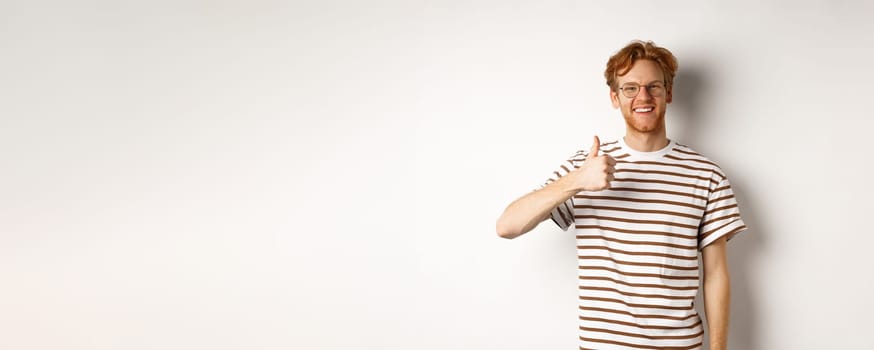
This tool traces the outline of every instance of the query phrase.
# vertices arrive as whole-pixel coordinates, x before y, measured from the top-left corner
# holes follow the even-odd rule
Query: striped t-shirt
[[[614,178],[608,190],[578,193],[551,211],[551,219],[564,230],[573,227],[576,237],[579,271],[579,349],[701,349],[704,327],[693,305],[699,284],[698,251],[722,236],[730,237],[746,229],[727,178],[717,165],[688,147],[671,141],[667,147],[655,152],[640,152],[632,149],[620,140],[600,144],[601,152],[616,159]],[[543,186],[547,185],[582,164],[589,152],[579,151],[564,163]]]

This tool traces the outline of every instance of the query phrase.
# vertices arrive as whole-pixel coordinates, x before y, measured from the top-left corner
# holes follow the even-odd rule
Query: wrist
[[[557,187],[560,192],[568,194],[572,196],[573,195],[581,191],[587,190],[580,184],[576,180],[575,182],[573,178],[570,174],[561,178],[555,183]]]

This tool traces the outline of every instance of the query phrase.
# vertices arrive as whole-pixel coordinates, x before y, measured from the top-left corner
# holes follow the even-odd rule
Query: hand
[[[577,188],[579,188],[583,191],[598,191],[606,189],[610,187],[610,183],[614,178],[613,174],[615,170],[614,167],[616,163],[615,159],[608,155],[598,155],[599,151],[600,143],[598,136],[594,136],[594,143],[589,154],[581,166],[573,170],[570,174],[572,174]]]

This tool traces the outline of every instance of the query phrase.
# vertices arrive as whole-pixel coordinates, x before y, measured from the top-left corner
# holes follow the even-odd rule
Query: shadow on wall
[[[747,192],[747,185],[755,179],[738,177],[734,170],[722,168],[727,174],[740,207],[742,217],[749,229],[735,237],[727,245],[731,282],[731,301],[729,337],[728,345],[730,349],[763,350],[758,334],[760,315],[759,305],[757,299],[757,288],[753,284],[752,275],[757,267],[758,256],[766,244],[767,231],[756,207],[759,199],[751,192]],[[706,101],[715,98],[708,94],[708,83],[713,83],[708,78],[706,65],[685,65],[679,70],[674,82],[673,101],[670,108],[672,118],[678,118],[677,123],[682,124],[682,133],[678,134],[679,141],[696,149],[696,144],[703,148],[716,148],[724,145],[705,147],[706,140],[701,137],[710,124],[708,114],[705,108]],[[704,317],[703,300],[696,299],[696,307]],[[709,341],[705,336],[705,350]],[[720,164],[718,159],[714,159],[715,163]]]

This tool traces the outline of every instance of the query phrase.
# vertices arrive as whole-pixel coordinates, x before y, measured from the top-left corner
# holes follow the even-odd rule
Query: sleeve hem
[[[554,223],[562,229],[562,231],[567,231],[571,224],[574,219],[566,217],[567,214],[563,213],[561,210],[562,207],[567,207],[567,202],[561,204],[552,210],[550,217]]]
[[[748,228],[741,219],[736,219],[712,232],[699,242],[699,250],[703,250],[707,246],[724,236],[728,236],[727,240],[730,240],[739,233],[744,231]]]

